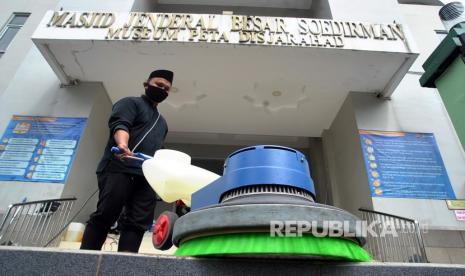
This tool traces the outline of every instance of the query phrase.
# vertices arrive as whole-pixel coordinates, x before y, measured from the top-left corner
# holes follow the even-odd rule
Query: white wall
[[[349,95],[330,128],[323,135],[324,148],[328,172],[328,177],[334,205],[355,212],[360,207],[373,207],[374,210],[418,220],[421,224],[433,229],[456,230],[465,230],[465,222],[457,221],[453,211],[448,210],[445,200],[441,200],[371,197],[359,139],[358,129],[434,133],[443,160],[453,188],[457,198],[465,198],[465,156],[461,150],[461,146],[439,95],[433,91],[429,91],[419,87],[418,82],[419,75],[408,74],[404,79],[391,100],[382,99],[370,94],[353,92]]]
[[[39,1],[25,0],[17,0],[13,1],[5,0],[0,0],[0,29],[6,24],[13,12],[24,12],[31,13],[25,24],[17,34],[8,47],[5,54],[0,59],[0,95],[2,94],[11,81],[18,68],[30,50],[33,44],[30,38],[33,32],[43,17],[46,11],[54,8],[58,0],[43,0]]]
[[[63,8],[69,10],[93,10],[130,11],[134,1],[130,0],[106,1],[75,1],[63,0],[57,5],[57,1],[33,1],[20,0],[16,1],[1,1],[0,22],[5,22],[12,12],[31,12],[31,16],[8,49],[6,54],[0,59],[0,134],[4,133],[12,115],[24,115],[70,117],[84,117],[89,118],[89,124],[86,128],[77,151],[76,158],[72,165],[65,189],[64,184],[4,181],[0,181],[0,212],[6,208],[10,203],[19,202],[25,198],[29,201],[42,199],[59,198],[62,194],[68,196],[73,195],[79,197],[78,206],[89,192],[97,188],[95,177],[95,170],[102,153],[108,135],[106,131],[106,122],[111,105],[104,88],[99,84],[90,84],[83,83],[74,87],[60,88],[60,84],[55,74],[40,53],[32,43],[30,37],[40,21],[43,17],[45,11]],[[95,204],[90,204],[88,208],[95,208]]]
[[[453,188],[457,198],[465,198],[465,155],[440,96],[436,89],[421,88],[419,84],[419,80],[422,70],[421,66],[425,60],[436,47],[439,41],[434,30],[443,28],[436,15],[440,7],[412,5],[399,5],[408,26],[411,31],[420,51],[420,57],[404,78],[392,96],[391,100],[380,99],[356,92],[351,95],[357,123],[359,129],[434,133],[440,151]],[[416,219],[434,229],[465,229],[465,222],[457,221],[453,212],[448,209],[444,200],[403,199],[387,198],[373,198],[373,205],[376,210]]]
[[[3,134],[13,114],[14,115],[54,116],[61,117],[88,117],[91,111],[94,102],[95,92],[85,85],[69,88],[60,88],[58,80],[53,72],[42,56],[36,48],[32,48],[26,56],[23,62],[12,79],[8,87],[0,97],[1,108],[0,111],[0,133]],[[5,208],[8,204],[21,201],[26,197],[28,201],[35,200],[60,197],[64,184],[25,182],[1,181],[0,184],[0,210]]]
[[[422,65],[438,45],[440,40],[435,30],[443,30],[444,28],[442,23],[439,18],[438,13],[441,7],[437,6],[415,5],[398,5],[404,19],[410,30],[416,43],[417,49],[419,50],[420,54],[413,66],[411,67],[410,72],[424,72]]]
[[[80,85],[74,93],[83,93],[83,91],[90,91],[94,97],[92,108],[89,114],[85,130],[82,136],[76,156],[66,184],[63,190],[62,197],[75,196],[77,199],[70,216],[75,214],[78,210],[92,194],[94,194],[74,221],[83,222],[87,221],[91,212],[95,211],[98,195],[93,193],[98,189],[95,171],[105,148],[109,135],[109,131],[107,124],[111,111],[112,104],[107,93],[102,85],[98,83],[88,83]]]
[[[420,88],[418,82],[420,76],[413,74],[408,74],[401,83],[390,101],[367,96],[361,93],[352,94],[357,123],[357,128],[362,129],[430,133],[434,134],[453,188],[457,198],[465,198],[465,156],[461,150],[461,146],[439,95],[436,90]],[[465,223],[457,221],[453,212],[448,209],[444,200],[405,199],[385,198],[373,198],[373,205],[376,210],[416,219],[422,223],[438,229],[465,229]]]
[[[110,11],[114,12],[123,11],[131,11],[131,9],[134,4],[135,0],[113,0],[109,1],[81,0],[60,0],[57,5],[57,9],[63,8],[63,10],[74,11]]]
[[[0,96],[10,83],[17,70],[26,57],[33,44],[30,38],[39,23],[43,18],[46,11],[51,10],[58,10],[61,8],[67,10],[117,11],[130,11],[135,1],[131,0],[93,1],[95,0],[78,1],[72,0],[43,0],[39,1],[27,0],[16,0],[12,1],[6,0],[0,0],[0,28],[6,24],[13,12],[24,12],[31,13],[25,24],[17,34],[9,46],[5,54],[0,59]]]
[[[420,87],[419,80],[422,70],[421,65],[440,42],[434,30],[443,29],[437,15],[440,7],[433,6],[397,4],[397,1],[383,0],[375,1],[357,0],[348,2],[341,0],[329,0],[334,19],[370,21],[390,21],[395,20],[404,24],[409,30],[420,52],[420,56],[395,91],[390,100],[377,98],[373,95],[353,92],[349,95],[330,129],[323,134],[332,192],[335,205],[351,210],[363,206],[371,196],[368,187],[367,177],[361,157],[357,129],[434,133],[447,171],[457,198],[465,198],[465,155],[437,90]],[[444,200],[405,199],[385,198],[373,198],[372,203],[375,210],[416,219],[432,228],[439,229],[465,229],[465,223],[457,221],[453,212],[448,209]]]
[[[383,22],[392,22],[394,19],[398,22],[402,22],[399,11],[397,1],[393,0],[349,0],[351,1],[343,0],[328,0],[332,15],[334,20],[360,21],[385,23]]]
[[[263,16],[289,17],[310,18],[320,18],[331,19],[331,14],[328,3],[328,0],[313,0],[310,9],[298,9],[294,8],[290,5],[282,5],[280,8],[272,7],[274,5],[264,5],[264,7],[258,7],[257,3],[253,3],[248,6],[243,5],[239,6],[234,6],[234,3],[230,2],[230,6],[226,5],[226,2],[222,1],[211,1],[211,5],[199,5],[195,4],[183,5],[168,3],[170,4],[160,4],[156,1],[144,0],[135,0],[134,2],[133,11],[147,12],[160,12],[183,13],[203,13],[220,14],[224,11],[230,11],[235,14]]]
[[[373,22],[391,22],[396,21],[406,26],[408,31],[413,37],[416,42],[414,46],[421,53],[410,70],[416,72],[423,72],[421,66],[435,48],[439,43],[439,39],[434,30],[443,30],[444,28],[439,18],[438,13],[442,6],[403,4],[398,4],[398,1],[392,0],[353,0],[349,1],[345,0],[328,0],[334,20],[364,21]]]
[[[372,208],[371,195],[365,171],[362,151],[361,149],[354,108],[351,95],[349,94],[329,129],[323,133],[323,143],[325,158],[328,169],[327,179],[332,193],[332,201],[333,205],[344,209],[356,214],[360,207],[368,208]]]

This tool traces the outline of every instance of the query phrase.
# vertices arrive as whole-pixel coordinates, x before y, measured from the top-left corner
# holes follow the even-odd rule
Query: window
[[[4,54],[8,46],[11,42],[17,33],[24,24],[26,20],[30,14],[28,13],[13,13],[13,14],[9,19],[7,23],[0,31],[0,57]]]

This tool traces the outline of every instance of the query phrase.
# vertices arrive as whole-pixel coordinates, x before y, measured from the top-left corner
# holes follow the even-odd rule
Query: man
[[[173,72],[166,70],[156,70],[151,73],[147,81],[143,83],[146,93],[140,97],[127,97],[120,100],[113,106],[112,112],[109,120],[110,136],[102,158],[97,169],[97,175],[99,191],[99,197],[96,211],[90,217],[84,233],[81,249],[100,250],[105,241],[110,228],[118,218],[121,231],[118,247],[118,251],[129,252],[138,252],[144,233],[153,220],[156,198],[156,194],[149,185],[143,175],[141,167],[132,165],[128,157],[132,156],[133,152],[139,152],[151,155],[162,146],[168,130],[166,121],[159,113],[157,107],[168,95],[173,79]],[[110,149],[115,146],[120,149],[121,154],[113,155]]]

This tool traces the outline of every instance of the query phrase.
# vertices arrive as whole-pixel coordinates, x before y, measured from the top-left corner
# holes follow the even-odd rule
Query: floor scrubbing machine
[[[190,159],[184,156],[174,158],[155,154],[154,158],[144,162],[142,167],[147,180],[164,201],[171,202],[181,199],[192,209],[180,217],[170,212],[163,213],[157,220],[154,229],[153,243],[156,248],[167,249],[173,244],[177,246],[176,256],[284,256],[353,261],[371,261],[370,255],[362,248],[365,242],[365,235],[360,229],[360,219],[344,210],[331,206],[315,203],[315,192],[306,157],[300,152],[287,147],[268,145],[259,145],[241,149],[229,155],[224,164],[224,174],[220,177],[200,168],[190,165]],[[182,188],[179,183],[192,182],[193,188]],[[175,195],[176,189],[185,191],[187,195]]]

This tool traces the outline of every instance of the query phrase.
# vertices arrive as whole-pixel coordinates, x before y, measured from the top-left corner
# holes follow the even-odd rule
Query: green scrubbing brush
[[[317,237],[310,235],[303,235],[300,237],[278,236],[273,237],[268,233],[237,233],[235,234],[227,234],[208,236],[191,239],[181,243],[175,255],[178,256],[204,256],[227,255],[287,255],[304,256],[361,262],[371,261],[371,257],[364,249],[354,242],[346,239],[327,237]]]
[[[231,154],[225,162],[223,176],[205,186],[191,195],[191,211],[180,217],[175,222],[171,239],[174,245],[178,246],[176,256],[281,256],[308,257],[318,259],[326,259],[350,261],[368,261],[372,259],[362,247],[366,240],[364,232],[358,231],[360,219],[348,212],[333,206],[315,203],[315,192],[306,157],[294,149],[271,145],[258,145],[239,150]],[[304,234],[299,236],[290,236],[295,233]],[[332,237],[337,234],[338,238]]]

